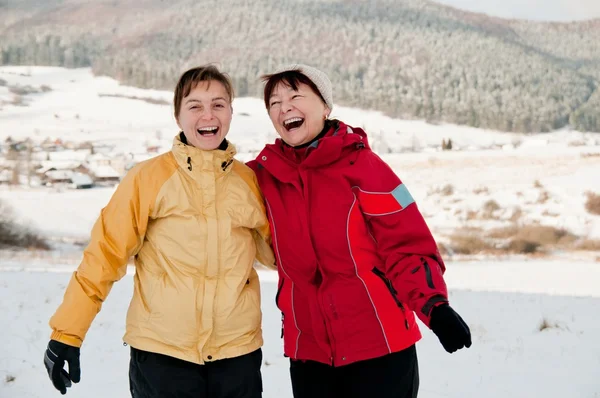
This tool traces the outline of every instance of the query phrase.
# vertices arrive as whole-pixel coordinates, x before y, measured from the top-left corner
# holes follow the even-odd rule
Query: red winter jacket
[[[279,282],[276,302],[282,313],[282,330],[285,354],[293,359],[310,360],[339,366],[377,357],[402,350],[416,343],[421,336],[413,311],[428,325],[430,311],[434,306],[448,302],[446,285],[442,276],[445,268],[432,235],[407,188],[387,165],[369,148],[365,132],[336,121],[325,135],[306,149],[304,155],[280,141],[266,146],[256,159],[249,164],[255,171],[266,201],[279,275]]]

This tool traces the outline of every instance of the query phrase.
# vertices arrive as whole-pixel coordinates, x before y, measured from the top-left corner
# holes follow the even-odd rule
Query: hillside
[[[380,110],[391,116],[439,121],[517,132],[548,131],[569,125],[580,131],[600,131],[600,20],[563,24],[503,20],[461,11],[425,0],[383,0],[368,2],[357,0],[233,0],[225,3],[214,0],[111,0],[88,2],[80,0],[0,0],[0,64],[28,65],[91,66],[95,74],[111,76],[126,84],[147,88],[171,89],[179,74],[188,66],[216,61],[233,76],[238,96],[259,96],[261,87],[258,77],[282,63],[301,61],[324,69],[334,82],[336,104]]]

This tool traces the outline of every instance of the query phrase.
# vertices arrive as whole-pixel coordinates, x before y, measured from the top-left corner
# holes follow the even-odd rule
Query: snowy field
[[[518,263],[449,264],[448,278],[451,302],[467,321],[473,333],[473,347],[448,355],[432,333],[423,327],[424,337],[418,344],[421,378],[420,398],[466,397],[511,398],[553,397],[588,398],[600,397],[600,381],[597,376],[600,365],[600,320],[595,315],[600,307],[600,268],[598,264],[566,263],[547,264],[539,261]],[[42,363],[42,356],[49,334],[47,322],[60,301],[69,277],[68,268],[56,267],[47,271],[0,271],[0,322],[3,326],[4,343],[0,349],[0,398],[60,396],[53,390]],[[99,398],[128,396],[128,348],[122,345],[126,309],[132,293],[132,276],[128,275],[117,283],[92,326],[82,350],[82,382],[67,392],[69,397]],[[274,272],[261,272],[262,288],[263,326],[265,339],[263,368],[264,398],[280,398],[291,397],[287,360],[283,357],[280,336],[280,315],[274,303],[276,285]],[[533,280],[532,273],[538,274],[554,295],[541,293],[545,287]],[[595,280],[596,284],[580,285],[588,280]],[[544,273],[554,274],[554,278],[544,277]],[[531,282],[533,287],[529,289],[526,282]],[[469,272],[476,269],[474,278]]]
[[[600,134],[562,130],[541,134],[515,134],[459,126],[393,119],[376,112],[335,106],[332,116],[367,130],[371,145],[393,168],[411,191],[438,240],[446,244],[454,232],[468,228],[479,228],[485,232],[498,227],[539,224],[565,229],[581,239],[600,239],[600,216],[589,214],[584,207],[588,190],[600,193]],[[42,67],[0,67],[0,141],[9,136],[15,139],[29,137],[39,141],[49,138],[78,141],[92,140],[116,144],[115,153],[139,153],[149,142],[167,152],[177,131],[171,104],[171,91],[146,90],[123,86],[111,78],[93,76],[89,69],[69,69]],[[12,190],[0,187],[0,197],[14,207],[24,221],[55,237],[69,236],[85,239],[100,209],[110,199],[111,189],[57,192],[46,188]],[[265,144],[276,138],[261,99],[239,98],[234,101],[234,116],[228,138],[237,146],[240,160],[251,160]],[[454,151],[439,150],[441,141],[452,139]],[[16,96],[15,92],[26,89],[33,93]]]
[[[600,312],[600,252],[554,250],[542,256],[501,255],[461,256],[449,252],[446,277],[453,305],[471,326],[474,346],[451,355],[445,352],[434,335],[422,326],[424,337],[418,344],[421,378],[420,398],[464,397],[509,398],[600,398],[600,319],[595,315]],[[448,243],[453,232],[466,228],[480,228],[482,232],[511,225],[541,224],[566,229],[582,239],[600,239],[600,217],[585,211],[586,191],[600,192],[600,134],[560,131],[544,134],[520,135],[449,125],[438,125],[387,118],[379,113],[336,106],[332,115],[368,131],[372,145],[407,184],[438,241]],[[0,251],[0,322],[4,344],[0,345],[0,398],[52,397],[61,395],[52,388],[41,359],[50,333],[47,322],[59,303],[71,273],[80,261],[82,247],[71,242],[86,242],[93,223],[115,188],[96,188],[89,190],[55,190],[47,188],[0,188],[0,199],[13,206],[18,218],[51,239],[54,251],[42,253]],[[119,151],[136,151],[151,140],[167,151],[177,130],[170,105],[146,102],[170,102],[173,93],[124,87],[111,79],[92,76],[89,70],[31,67],[0,67],[0,122],[0,140],[31,137],[40,141],[48,137],[80,141],[95,140],[118,143]],[[128,397],[127,373],[129,348],[122,345],[126,309],[132,294],[132,270],[117,283],[90,331],[82,351],[82,382],[69,391],[67,397]],[[291,397],[287,360],[283,357],[279,313],[274,304],[276,281],[274,272],[261,271],[265,339],[263,371],[266,398]],[[242,98],[234,101],[234,116],[229,138],[237,146],[241,160],[249,160],[275,135],[260,99]],[[9,87],[30,86],[40,92],[21,96],[21,107]],[[443,152],[435,147],[450,137],[456,150]],[[485,207],[492,200],[499,206],[491,210]]]

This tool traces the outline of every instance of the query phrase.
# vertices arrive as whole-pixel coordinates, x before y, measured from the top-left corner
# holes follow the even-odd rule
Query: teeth
[[[218,127],[214,127],[215,126],[211,127],[207,127],[199,128],[198,131],[212,131],[217,130]]]
[[[284,124],[287,125],[294,122],[299,122],[303,120],[302,118],[292,118],[287,120],[286,121],[285,119]]]

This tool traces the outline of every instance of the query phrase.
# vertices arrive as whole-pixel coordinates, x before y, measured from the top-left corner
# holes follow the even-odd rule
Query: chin
[[[296,136],[292,136],[294,137],[288,137],[284,138],[284,140],[288,145],[292,146],[296,146],[300,145],[305,141]]]
[[[287,140],[286,143],[291,146],[294,147],[301,145],[301,142],[299,142],[295,140]]]

